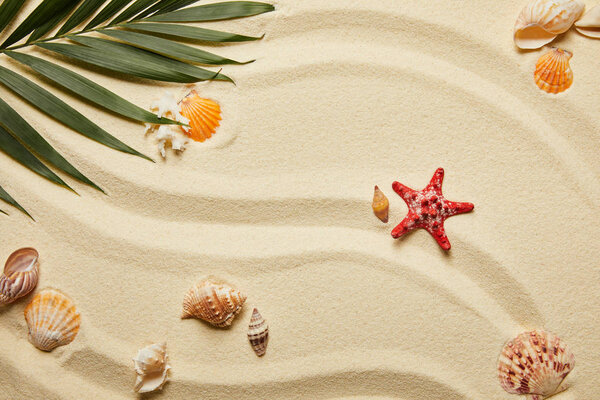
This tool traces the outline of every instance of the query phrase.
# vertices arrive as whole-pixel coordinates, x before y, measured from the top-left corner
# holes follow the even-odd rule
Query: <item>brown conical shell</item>
[[[224,283],[215,282],[210,280],[204,280],[199,282],[186,294],[183,304],[183,313],[181,318],[185,319],[193,317],[201,319],[208,322],[217,327],[226,327],[230,326],[234,318],[240,311],[247,297],[239,291]]]
[[[200,97],[194,89],[186,97],[181,100],[180,105],[180,114],[189,120],[189,129],[182,127],[185,134],[194,140],[202,142],[209,138],[216,132],[216,128],[220,125],[221,115],[221,110],[219,104],[212,100]]]
[[[24,310],[24,314],[29,330],[29,340],[36,347],[41,350],[50,351],[59,346],[66,345],[72,342],[75,338],[79,330],[81,320],[80,315],[71,299],[61,292],[55,289],[45,289],[34,296],[34,297]]]
[[[554,334],[540,330],[535,330],[522,333],[512,340],[506,343],[502,350],[498,363],[499,378],[501,386],[509,393],[530,395],[529,400],[541,400],[566,389],[567,385],[563,382],[565,378],[574,367],[574,355],[562,340]]]
[[[39,274],[39,253],[33,248],[21,248],[12,253],[8,258],[5,264],[4,272],[0,278],[0,305],[11,303],[29,293],[34,289],[38,282]]]
[[[534,79],[537,86],[542,90],[548,93],[557,94],[566,90],[573,84],[573,72],[569,65],[569,61],[572,56],[572,52],[557,48],[553,48],[548,52],[541,56],[537,62],[534,74]]]
[[[268,344],[269,332],[267,323],[257,309],[258,308],[254,308],[253,313],[250,320],[248,333],[248,337],[250,344],[257,356],[262,357],[266,352],[267,346]]]
[[[372,208],[374,213],[382,222],[387,223],[389,216],[389,200],[377,186],[374,187],[374,192],[372,204]]]

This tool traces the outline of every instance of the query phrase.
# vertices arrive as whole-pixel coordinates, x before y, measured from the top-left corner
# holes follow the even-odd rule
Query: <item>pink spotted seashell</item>
[[[541,330],[534,330],[519,334],[516,338],[506,343],[501,353],[498,364],[499,378],[501,386],[509,393],[518,394],[527,394],[529,400],[542,400],[567,389],[568,385],[563,381],[574,367],[574,355],[562,340],[554,334]]]
[[[13,252],[8,258],[5,264],[4,272],[0,278],[0,305],[9,304],[31,292],[37,286],[39,275],[39,253],[33,248],[22,248]]]

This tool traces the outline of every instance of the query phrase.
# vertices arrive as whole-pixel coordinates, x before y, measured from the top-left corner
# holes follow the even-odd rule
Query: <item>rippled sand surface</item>
[[[41,287],[57,287],[72,296],[83,316],[82,331],[72,344],[44,354],[29,344],[22,312],[30,296],[0,311],[0,398],[93,399],[132,399],[134,378],[132,356],[147,342],[167,340],[172,376],[162,393],[148,398],[183,399],[519,399],[502,391],[496,377],[496,360],[504,342],[525,329],[543,327],[560,335],[573,349],[578,365],[569,377],[573,387],[555,399],[598,399],[600,307],[599,283],[600,113],[598,61],[599,42],[571,32],[556,43],[573,52],[574,86],[556,97],[542,92],[533,83],[533,67],[541,52],[518,52],[511,40],[512,25],[524,1],[364,1],[280,0],[276,12],[249,19],[217,23],[210,27],[250,34],[268,34],[259,42],[222,46],[214,51],[240,60],[258,58],[254,64],[224,69],[238,84],[210,83],[197,85],[200,93],[218,101],[223,107],[223,124],[209,143],[191,145],[183,155],[160,160],[152,137],[144,137],[142,126],[97,111],[85,103],[60,94],[116,136],[157,159],[155,164],[99,146],[17,101],[17,111],[29,114],[46,137],[87,175],[107,190],[107,196],[75,183],[79,197],[38,178],[8,158],[0,157],[0,183],[36,216],[36,224],[15,211],[0,220],[1,258],[21,246],[35,246],[41,254]],[[444,193],[450,200],[474,202],[475,211],[447,220],[446,229],[453,247],[447,255],[424,230],[395,242],[388,233],[407,211],[404,203],[390,188],[394,179],[417,189],[424,187],[437,167],[445,167]],[[210,274],[232,281],[248,294],[247,305],[230,330],[217,330],[197,320],[179,320],[183,296],[196,280]],[[146,108],[167,89],[179,95],[189,90],[180,86],[109,78],[83,67],[82,72]],[[247,323],[255,305],[270,324],[271,340],[265,358],[256,358],[246,339]],[[383,225],[371,214],[370,203],[374,183],[391,198],[390,224]],[[14,98],[1,87],[1,98]]]

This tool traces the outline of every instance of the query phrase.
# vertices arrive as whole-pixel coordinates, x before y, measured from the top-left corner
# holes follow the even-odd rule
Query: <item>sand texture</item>
[[[0,184],[32,213],[37,222],[2,204],[11,217],[0,216],[0,261],[18,247],[35,246],[41,257],[39,288],[55,287],[72,296],[82,315],[82,329],[73,343],[45,354],[28,343],[23,311],[32,294],[0,310],[0,399],[135,399],[133,359],[138,349],[152,342],[167,341],[172,380],[153,399],[297,399],[508,400],[521,398],[504,392],[497,381],[496,362],[503,343],[525,329],[545,328],[561,336],[575,352],[577,365],[569,378],[573,386],[555,400],[600,399],[600,316],[599,267],[600,149],[599,42],[570,31],[554,43],[573,52],[574,85],[558,97],[541,92],[533,83],[533,68],[541,51],[519,51],[512,42],[512,26],[525,0],[430,1],[392,0],[366,1],[278,0],[277,11],[253,18],[202,25],[252,35],[267,33],[263,41],[215,46],[214,52],[239,60],[258,59],[250,65],[224,67],[238,86],[221,82],[196,84],[198,92],[221,103],[224,121],[213,139],[161,160],[153,136],[144,137],[144,125],[114,117],[58,90],[53,90],[121,140],[156,159],[156,164],[114,151],[87,139],[38,112],[0,86],[0,96],[16,106],[55,147],[107,192],[108,196],[70,180],[80,197],[44,180],[4,155],[0,155]],[[414,232],[401,240],[392,240],[390,230],[406,215],[406,205],[390,188],[395,179],[417,190],[425,187],[437,167],[445,167],[444,195],[450,200],[473,202],[475,211],[449,219],[445,226],[453,248],[447,255],[425,231]],[[199,278],[212,274],[233,283],[249,296],[246,305],[229,330],[218,330],[198,320],[180,320],[183,295]],[[79,64],[76,70],[146,108],[167,89],[181,97],[189,87],[110,77]],[[250,347],[245,332],[254,306],[269,322],[270,340],[266,356],[257,358]],[[385,226],[372,214],[370,203],[375,183],[390,197],[390,222]],[[27,50],[45,58],[46,51]],[[2,65],[16,64],[0,56]],[[38,75],[33,80],[51,86]]]

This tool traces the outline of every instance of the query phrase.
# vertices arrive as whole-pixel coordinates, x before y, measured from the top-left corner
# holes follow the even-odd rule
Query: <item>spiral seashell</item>
[[[241,310],[247,296],[235,289],[224,283],[207,280],[202,280],[189,290],[184,299],[182,319],[194,317],[208,322],[217,327],[226,327],[230,326],[234,318]]]
[[[562,340],[553,334],[539,329],[519,334],[516,338],[506,343],[501,353],[498,363],[499,378],[501,386],[509,393],[518,394],[527,394],[529,400],[542,400],[564,390],[569,386],[564,383],[565,378],[574,367],[574,355]]]
[[[254,308],[253,313],[250,320],[248,334],[248,338],[251,346],[258,357],[262,357],[266,352],[267,347],[268,343],[269,334],[268,327],[267,323],[256,308]]]
[[[9,304],[31,292],[38,283],[39,273],[39,253],[33,248],[21,248],[12,253],[6,261],[3,274],[0,278],[0,305]]]
[[[566,90],[572,85],[573,79],[573,72],[569,65],[569,61],[572,56],[571,52],[562,49],[552,48],[549,52],[541,56],[537,62],[534,74],[534,79],[537,86],[544,91],[548,93],[557,94]]]
[[[594,7],[587,12],[584,16],[575,23],[575,29],[580,33],[584,35],[592,38],[596,38],[600,39],[600,4]]]
[[[152,344],[140,349],[134,359],[134,367],[137,375],[134,390],[139,393],[145,393],[162,389],[168,378],[168,370],[172,368],[168,364],[168,358],[166,352],[166,343]]]
[[[378,187],[377,184],[374,188],[374,194],[372,204],[372,208],[375,215],[384,223],[388,223],[389,213],[389,200]]]
[[[29,341],[37,348],[44,351],[50,351],[59,346],[67,345],[74,340],[79,330],[81,317],[74,304],[70,298],[61,292],[55,289],[45,289],[34,296],[34,297],[24,310],[24,314],[29,330]]]
[[[532,49],[539,48],[553,40],[559,34],[566,32],[582,14],[586,4],[579,0],[531,0],[522,10],[518,17],[514,27],[514,42],[519,48],[526,49]]]
[[[221,115],[221,110],[219,104],[211,100],[200,97],[194,89],[180,102],[180,114],[189,120],[190,128],[182,127],[186,135],[196,141],[203,142],[210,137],[216,132],[216,128],[220,125]]]

